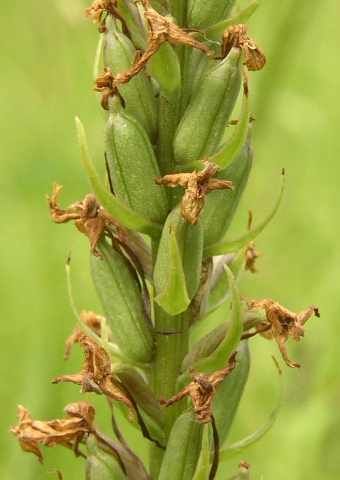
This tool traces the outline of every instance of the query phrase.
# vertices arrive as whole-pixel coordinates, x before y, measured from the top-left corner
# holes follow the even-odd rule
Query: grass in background
[[[2,74],[0,81],[1,120],[0,124],[1,162],[0,166],[1,254],[0,266],[2,319],[0,328],[1,350],[0,477],[5,480],[41,480],[48,478],[47,471],[62,466],[65,480],[83,478],[83,462],[61,448],[47,450],[43,467],[34,457],[21,452],[16,439],[6,432],[16,421],[16,405],[25,404],[36,418],[61,417],[64,405],[82,397],[74,385],[50,385],[50,379],[59,374],[78,370],[82,355],[77,348],[66,366],[62,360],[64,340],[73,327],[74,319],[67,298],[65,263],[69,251],[73,249],[72,280],[77,309],[98,307],[87,268],[88,242],[70,226],[58,227],[49,220],[44,195],[50,193],[53,180],[64,185],[61,200],[65,205],[88,192],[79,156],[73,119],[77,114],[85,125],[93,157],[101,164],[103,156],[103,125],[100,110],[92,96],[92,63],[98,38],[94,27],[81,21],[87,2],[77,0],[56,0],[51,2],[31,1],[25,9],[19,1],[10,2],[2,12],[0,33]],[[277,192],[282,165],[286,170],[286,190],[279,214],[257,241],[257,246],[265,255],[259,259],[256,279],[247,273],[240,286],[241,292],[253,298],[272,297],[294,311],[314,303],[320,308],[321,318],[310,320],[305,337],[296,348],[293,341],[286,345],[292,357],[303,364],[299,371],[284,369],[285,396],[283,408],[271,432],[247,454],[252,479],[299,480],[337,479],[339,469],[339,418],[337,411],[340,398],[338,375],[339,352],[336,326],[339,315],[340,228],[338,210],[339,197],[337,181],[340,177],[338,121],[338,76],[340,34],[336,24],[340,14],[340,4],[325,0],[312,4],[307,0],[265,1],[249,23],[249,31],[267,54],[266,68],[251,79],[252,110],[255,117],[254,132],[255,163],[243,202],[244,222],[240,213],[234,226],[235,234],[245,230],[248,210],[252,208],[255,224],[265,216]],[[269,342],[260,339],[251,344],[253,360],[250,378],[233,434],[234,440],[260,426],[275,403],[277,377],[270,356],[273,351]],[[222,467],[218,478],[224,480]]]

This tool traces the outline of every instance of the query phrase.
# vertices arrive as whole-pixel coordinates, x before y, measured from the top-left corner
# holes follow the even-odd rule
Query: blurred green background
[[[235,236],[245,230],[248,209],[253,211],[254,225],[265,216],[276,196],[282,167],[286,169],[286,187],[281,209],[268,228],[257,240],[257,248],[264,254],[257,263],[259,273],[245,275],[240,284],[241,293],[257,299],[268,295],[296,312],[314,303],[320,309],[321,317],[308,320],[306,336],[299,344],[287,342],[290,358],[303,364],[298,372],[282,364],[284,375],[284,403],[277,422],[265,438],[241,457],[251,463],[251,479],[300,480],[338,479],[340,468],[339,366],[340,352],[338,345],[340,248],[339,201],[339,135],[340,3],[329,0],[314,2],[307,0],[263,0],[262,5],[249,22],[249,32],[268,56],[265,70],[249,74],[253,114],[256,118],[254,129],[255,162],[249,185],[233,227]],[[87,266],[88,242],[70,225],[57,226],[50,222],[44,196],[56,181],[62,185],[61,204],[66,205],[88,193],[77,147],[74,117],[79,116],[85,126],[92,155],[100,163],[103,157],[103,125],[100,110],[92,93],[92,67],[97,41],[96,27],[83,21],[84,0],[21,1],[15,0],[4,4],[0,18],[1,58],[2,73],[0,79],[1,212],[0,261],[1,286],[0,477],[4,480],[37,480],[57,477],[46,473],[51,469],[60,467],[66,480],[83,478],[83,461],[62,448],[44,449],[45,462],[42,467],[34,456],[22,453],[14,436],[8,433],[9,426],[16,424],[16,404],[24,404],[36,419],[60,417],[65,404],[81,398],[78,387],[69,384],[51,385],[50,379],[59,374],[78,371],[83,357],[77,347],[67,364],[62,359],[64,340],[73,329],[74,320],[67,297],[65,262],[69,251],[73,250],[72,283],[77,308],[98,309],[98,302],[92,289]],[[259,338],[251,343],[252,365],[250,378],[231,437],[232,441],[249,434],[264,422],[275,404],[278,392],[277,372],[269,356],[277,351],[273,343]],[[237,460],[221,466],[218,478],[224,480],[237,464]],[[98,424],[108,423],[107,408],[103,399],[95,404],[102,406]]]

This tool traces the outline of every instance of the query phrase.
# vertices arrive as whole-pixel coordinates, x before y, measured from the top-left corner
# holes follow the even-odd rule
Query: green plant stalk
[[[151,372],[151,386],[155,397],[170,397],[177,391],[177,381],[180,373],[182,360],[186,355],[188,351],[189,339],[189,321],[188,312],[186,311],[174,316],[168,314],[154,301],[155,343],[155,348]],[[165,424],[164,427],[166,441],[168,440],[172,427],[181,412],[186,406],[185,401],[178,402],[167,409],[163,409],[164,419]],[[164,455],[164,451],[152,443],[149,450],[149,465],[151,478],[158,478],[159,471],[161,466]],[[155,240],[152,245],[155,259],[159,244]]]

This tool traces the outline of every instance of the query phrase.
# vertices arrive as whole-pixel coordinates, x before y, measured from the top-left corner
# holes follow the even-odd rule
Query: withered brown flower
[[[73,220],[77,228],[89,238],[91,246],[91,250],[93,254],[100,257],[100,253],[96,248],[99,238],[104,231],[110,229],[111,232],[119,238],[124,238],[125,234],[125,230],[113,217],[109,215],[107,211],[100,206],[94,194],[91,193],[85,196],[84,200],[80,200],[65,209],[60,208],[58,204],[58,196],[59,192],[62,187],[54,182],[52,196],[46,196],[50,211],[50,216],[53,221],[57,223],[66,223]]]
[[[222,34],[221,55],[217,58],[223,58],[227,56],[230,50],[234,47],[242,49],[245,56],[244,64],[247,66],[248,70],[258,70],[262,69],[266,62],[266,57],[259,47],[248,35],[246,26],[243,24],[236,24],[228,27]]]
[[[149,60],[158,50],[164,41],[174,44],[183,44],[191,46],[202,51],[207,55],[212,55],[213,51],[209,50],[205,45],[194,38],[188,32],[197,30],[183,29],[171,21],[154,10],[147,0],[139,0],[144,9],[144,14],[149,30],[147,48],[143,51],[138,49],[134,56],[130,69],[120,71],[113,75],[111,70],[107,67],[104,70],[104,74],[96,78],[95,83],[94,90],[98,91],[103,93],[101,104],[104,109],[109,109],[109,98],[115,95],[119,97],[122,104],[125,103],[116,86],[127,83],[144,68]],[[96,19],[101,17],[103,9],[103,4],[97,8],[92,9]],[[117,17],[117,12],[113,15]]]
[[[109,101],[111,97],[116,96],[118,97],[123,107],[125,106],[124,100],[119,91],[117,87],[117,82],[116,78],[109,67],[104,67],[104,73],[96,77],[95,82],[93,89],[98,92],[102,93],[101,105],[104,110],[109,110]],[[121,73],[118,79],[119,83],[126,83],[133,77],[126,72],[121,72]]]
[[[304,310],[298,313],[292,312],[278,303],[269,298],[265,298],[259,301],[251,300],[248,301],[248,308],[260,308],[264,310],[266,315],[266,320],[256,324],[256,331],[269,340],[270,339],[274,338],[278,345],[283,358],[288,366],[299,369],[300,365],[289,360],[284,343],[289,337],[299,342],[301,336],[303,336],[305,331],[304,324],[310,318],[313,313],[318,317],[320,316],[318,310],[315,306],[311,306]]]
[[[86,335],[82,335],[78,340],[84,351],[85,357],[82,370],[78,373],[62,375],[53,379],[51,383],[57,383],[62,381],[75,383],[81,385],[82,392],[94,392],[98,394],[103,394],[115,400],[123,402],[129,409],[129,418],[133,420],[133,413],[134,407],[123,386],[119,380],[113,378],[111,374],[111,364],[109,355],[104,348],[99,345],[96,341]]]
[[[79,313],[79,316],[88,327],[99,337],[101,336],[101,322],[103,317],[91,311],[84,310]],[[65,347],[64,360],[70,357],[71,350],[73,343],[78,343],[80,338],[84,333],[84,332],[79,324],[76,324],[71,335],[67,339],[65,343]],[[109,341],[113,341],[112,333],[108,331]]]
[[[206,423],[212,421],[213,415],[211,408],[211,402],[218,387],[227,375],[235,368],[236,364],[235,358],[237,353],[235,350],[231,356],[226,367],[213,373],[210,375],[200,372],[195,372],[191,368],[190,373],[193,379],[189,384],[169,399],[160,398],[159,401],[162,406],[168,406],[182,399],[184,396],[189,395],[191,398],[196,416],[197,421],[201,423]]]
[[[64,410],[66,417],[47,421],[34,420],[28,410],[19,404],[18,409],[18,415],[19,421],[17,426],[11,428],[10,431],[17,436],[22,450],[33,453],[38,456],[40,463],[44,460],[39,445],[39,443],[49,446],[59,444],[72,449],[76,455],[84,455],[78,448],[79,444],[85,435],[93,430],[92,424],[94,419],[95,411],[93,406],[87,402],[80,401],[66,406]]]
[[[198,217],[200,212],[204,206],[205,200],[204,196],[212,191],[216,189],[233,189],[232,181],[215,178],[212,178],[218,170],[218,166],[206,160],[202,160],[205,168],[201,171],[194,170],[192,173],[186,173],[168,174],[159,179],[154,180],[156,184],[161,184],[173,187],[180,185],[184,187],[186,191],[182,198],[181,207],[182,216],[194,225],[198,223]]]

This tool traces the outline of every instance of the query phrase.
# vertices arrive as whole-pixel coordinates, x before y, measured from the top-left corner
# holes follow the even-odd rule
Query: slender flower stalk
[[[51,196],[47,197],[51,219],[58,223],[72,222],[90,241],[90,271],[102,308],[102,313],[80,312],[76,328],[66,341],[65,358],[70,355],[73,343],[79,343],[85,358],[80,372],[57,376],[52,383],[70,382],[81,386],[81,391],[104,396],[111,405],[119,406],[130,421],[134,422],[149,446],[149,459],[140,459],[128,446],[112,411],[113,439],[96,429],[94,407],[83,399],[65,407],[65,418],[36,422],[26,408],[19,406],[19,424],[10,430],[18,437],[22,450],[36,454],[42,463],[43,457],[40,445],[63,445],[85,458],[85,479],[90,480],[213,480],[218,473],[218,464],[228,457],[226,443],[248,376],[250,360],[248,343],[258,334],[277,341],[284,363],[293,368],[300,368],[299,363],[290,361],[284,343],[289,337],[298,341],[305,331],[304,324],[313,313],[319,317],[318,308],[311,306],[297,314],[268,298],[242,300],[235,281],[245,270],[256,273],[255,260],[259,257],[253,240],[266,226],[277,211],[283,190],[268,217],[255,228],[251,228],[251,214],[246,233],[237,239],[230,240],[228,230],[247,183],[252,165],[252,119],[249,103],[251,81],[247,73],[262,69],[266,62],[265,54],[249,35],[245,25],[233,22],[236,0],[153,0],[95,0],[85,12],[99,27],[102,69],[94,81],[94,89],[106,114],[105,145],[106,179],[100,177],[88,151],[83,125],[77,118],[78,136],[84,167],[92,192],[64,209],[59,204],[60,185],[54,184]],[[195,343],[191,340],[193,330],[221,305],[225,307],[225,320]],[[233,478],[248,478],[249,463],[236,461],[240,468]],[[254,1],[237,16],[246,20],[254,10]],[[254,442],[271,425],[253,435]],[[62,466],[58,474],[62,479]]]

